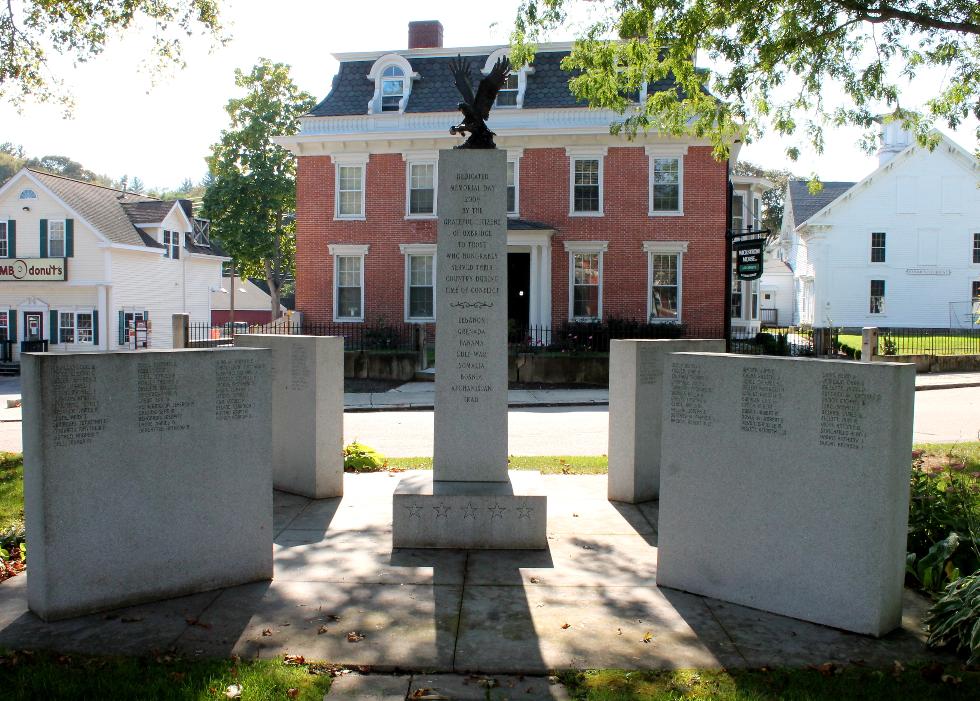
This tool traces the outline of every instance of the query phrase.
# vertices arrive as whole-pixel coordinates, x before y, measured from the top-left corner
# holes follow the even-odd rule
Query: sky
[[[154,77],[143,65],[150,48],[149,33],[135,28],[111,42],[104,54],[80,66],[62,63],[63,76],[75,100],[75,110],[67,120],[59,106],[28,104],[20,114],[7,103],[0,103],[0,140],[22,145],[29,156],[56,154],[71,157],[90,170],[115,178],[139,176],[148,188],[170,189],[188,177],[197,183],[206,173],[205,156],[228,122],[224,106],[238,91],[233,82],[236,67],[248,71],[260,56],[291,65],[293,80],[319,100],[327,94],[337,67],[332,52],[406,49],[408,21],[438,19],[443,23],[445,46],[507,44],[519,0],[503,0],[481,4],[479,12],[456,9],[453,5],[432,0],[361,0],[352,4],[335,0],[277,0],[273,3],[250,0],[222,0],[222,20],[231,40],[217,48],[200,36],[184,43],[185,68]],[[826,133],[826,149],[820,156],[805,148],[795,165],[783,153],[792,142],[773,136],[743,147],[740,158],[770,168],[788,167],[800,175],[818,174],[824,180],[854,180],[873,171],[877,159],[864,153],[857,145],[860,129],[835,129]],[[956,131],[942,130],[970,151],[976,150],[975,119]],[[917,86],[906,93],[906,106],[914,106],[917,95]],[[557,42],[574,38],[571,30],[548,37]]]

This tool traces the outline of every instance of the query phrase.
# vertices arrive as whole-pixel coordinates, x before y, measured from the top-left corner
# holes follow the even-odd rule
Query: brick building
[[[631,140],[608,133],[616,114],[576,102],[559,62],[570,52],[570,44],[541,44],[532,65],[511,73],[488,123],[508,157],[508,246],[509,314],[515,326],[556,327],[568,321],[622,318],[684,324],[690,333],[721,335],[728,306],[725,301],[725,233],[728,222],[729,163],[715,161],[707,141],[669,139],[650,133]],[[458,53],[469,61],[475,81],[485,75],[508,47],[443,48],[440,22],[412,22],[407,50],[338,54],[339,68],[329,95],[304,118],[298,135],[277,139],[298,156],[297,203],[296,307],[308,322],[427,323],[434,321],[437,153],[460,142],[447,131],[460,117],[449,63]],[[671,87],[666,83],[649,85],[640,94]]]

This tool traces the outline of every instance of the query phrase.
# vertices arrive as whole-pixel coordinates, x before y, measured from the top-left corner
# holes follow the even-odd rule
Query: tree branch
[[[980,24],[967,21],[956,21],[940,19],[920,12],[914,12],[893,7],[882,2],[875,5],[862,2],[858,0],[830,0],[835,4],[854,13],[863,20],[873,23],[880,23],[892,20],[901,20],[925,29],[938,29],[980,35]]]

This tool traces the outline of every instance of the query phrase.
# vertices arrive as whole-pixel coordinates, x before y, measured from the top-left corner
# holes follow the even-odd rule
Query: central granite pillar
[[[411,474],[401,480],[393,496],[393,543],[394,547],[546,549],[546,499],[539,489],[540,475],[536,472],[507,472],[507,338],[506,153],[498,150],[441,150],[438,169],[438,232],[436,262],[436,378],[433,474]]]

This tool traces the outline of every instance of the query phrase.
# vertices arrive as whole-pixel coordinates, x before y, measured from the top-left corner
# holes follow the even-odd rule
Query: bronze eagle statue
[[[492,149],[496,148],[493,138],[495,134],[487,127],[486,122],[498,93],[505,82],[510,70],[510,60],[505,56],[498,59],[489,74],[480,81],[475,98],[471,86],[471,71],[469,62],[458,55],[450,64],[450,70],[453,75],[455,85],[464,101],[458,103],[458,108],[463,115],[463,121],[451,127],[449,131],[453,135],[469,133],[469,137],[455,149]]]

